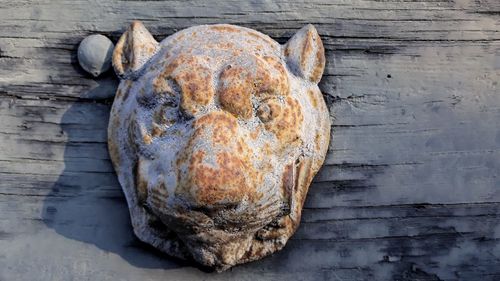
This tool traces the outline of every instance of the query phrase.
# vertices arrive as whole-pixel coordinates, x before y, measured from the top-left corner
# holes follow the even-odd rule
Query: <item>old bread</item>
[[[180,258],[191,259],[220,271],[235,265],[264,257],[282,248],[299,225],[302,206],[312,179],[324,161],[330,137],[330,124],[328,111],[317,84],[321,78],[325,64],[324,51],[320,37],[312,24],[300,29],[285,45],[280,45],[269,37],[252,29],[227,24],[194,26],[176,33],[158,43],[140,22],[135,21],[122,36],[116,46],[113,56],[113,67],[121,80],[112,108],[108,132],[108,142],[111,158],[128,202],[134,232],[139,238],[166,253]]]

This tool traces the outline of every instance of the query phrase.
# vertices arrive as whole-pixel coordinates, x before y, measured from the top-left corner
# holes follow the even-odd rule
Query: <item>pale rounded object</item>
[[[111,40],[104,36],[99,34],[95,34],[87,37],[82,40],[78,48],[78,59],[79,63],[83,69],[91,74],[96,77],[105,72],[111,67],[111,60],[114,48],[114,45]]]

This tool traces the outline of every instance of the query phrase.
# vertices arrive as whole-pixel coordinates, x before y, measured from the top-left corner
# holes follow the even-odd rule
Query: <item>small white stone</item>
[[[104,36],[99,34],[95,34],[87,37],[82,40],[78,48],[78,59],[79,63],[83,69],[91,74],[96,77],[105,72],[109,69],[111,65],[111,61],[114,45],[111,40]]]

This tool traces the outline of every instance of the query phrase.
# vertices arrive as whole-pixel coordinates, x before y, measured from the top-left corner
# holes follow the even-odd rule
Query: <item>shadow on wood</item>
[[[83,108],[77,102],[64,113],[61,122],[62,132],[68,136],[64,154],[65,169],[54,184],[51,191],[45,198],[42,217],[45,224],[61,235],[71,239],[95,245],[105,251],[116,253],[133,265],[138,267],[171,269],[186,266],[185,262],[168,257],[155,249],[137,239],[132,231],[126,200],[121,194],[117,196],[116,192],[109,193],[109,189],[116,190],[119,186],[114,174],[104,170],[101,175],[97,170],[92,173],[85,174],[78,170],[82,161],[95,160],[94,167],[99,170],[102,151],[95,151],[95,155],[81,155],[81,139],[74,136],[83,135],[87,132],[75,129],[74,119],[84,118]],[[113,85],[109,80],[109,76],[104,78],[102,83],[87,94],[109,92]],[[98,179],[100,184],[94,184]]]

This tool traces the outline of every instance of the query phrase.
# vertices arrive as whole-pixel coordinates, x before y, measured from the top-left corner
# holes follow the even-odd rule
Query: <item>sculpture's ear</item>
[[[133,21],[125,33],[120,38],[113,52],[112,64],[117,75],[121,78],[125,78],[130,75],[141,69],[142,66],[155,54],[159,47],[158,43],[140,21]]]
[[[297,75],[307,79],[315,83],[319,82],[323,73],[325,65],[325,59],[324,48],[321,39],[313,25],[308,24],[297,32],[285,45],[285,55],[287,58],[287,63],[290,69]]]

